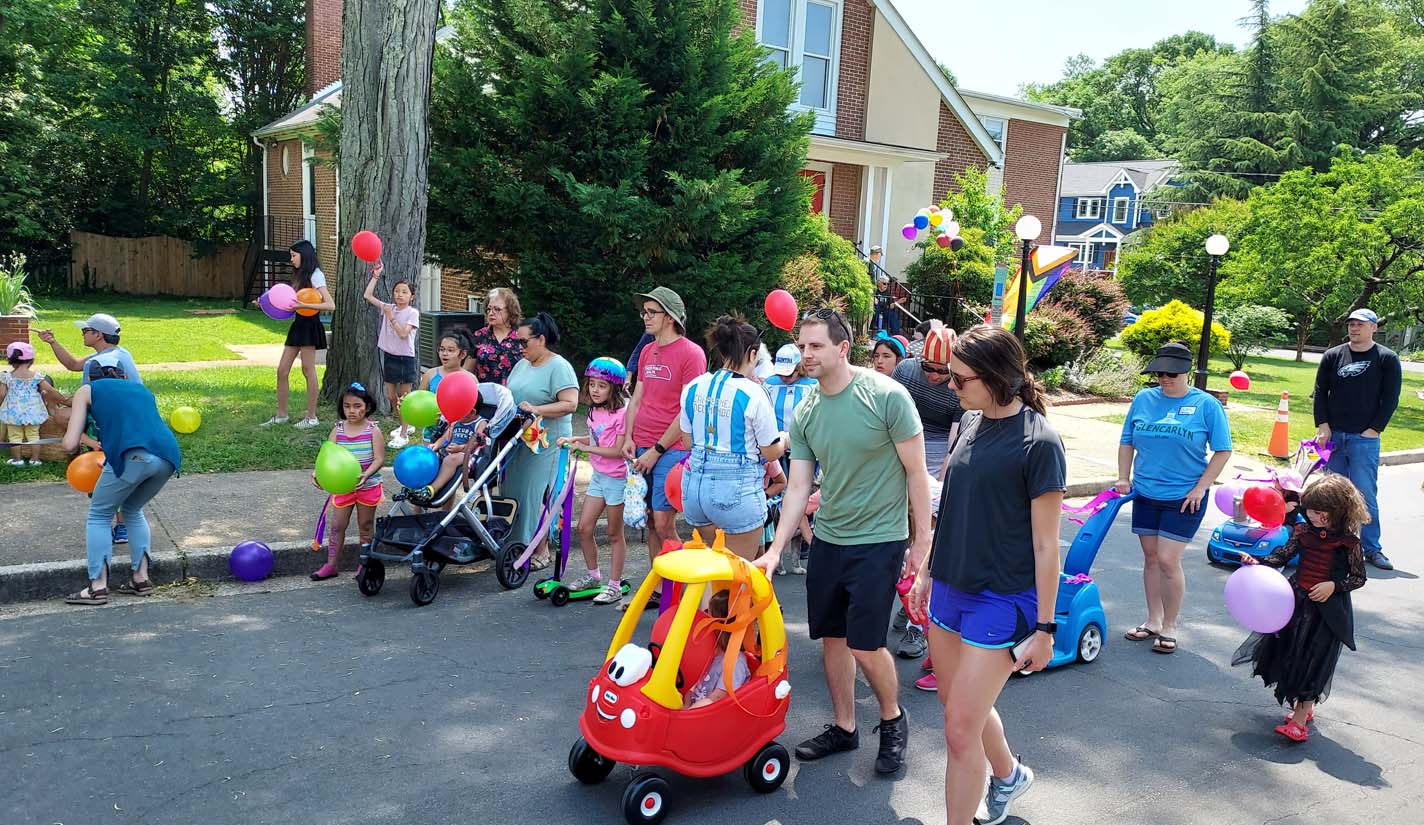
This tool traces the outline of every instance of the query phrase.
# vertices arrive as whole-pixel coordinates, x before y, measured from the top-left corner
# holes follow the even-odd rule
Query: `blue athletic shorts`
[[[1180,512],[1184,499],[1168,501],[1145,498],[1139,494],[1133,499],[1131,527],[1133,533],[1142,536],[1160,536],[1167,539],[1184,543],[1190,542],[1195,535],[1206,513],[1208,502],[1205,496],[1196,513]]]
[[[687,456],[688,452],[684,450],[668,450],[656,463],[648,480],[649,494],[649,503],[652,510],[666,512],[675,510],[671,502],[667,499],[665,485],[667,476],[674,466]],[[651,448],[639,448],[636,454],[641,455]]]
[[[1014,594],[1000,594],[985,590],[977,594],[965,593],[936,578],[932,584],[929,611],[929,619],[940,628],[960,635],[964,642],[981,648],[998,649],[1010,648],[1033,632],[1037,615],[1037,590],[1031,589]]]

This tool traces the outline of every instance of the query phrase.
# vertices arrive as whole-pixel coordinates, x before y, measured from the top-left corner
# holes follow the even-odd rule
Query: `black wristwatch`
[[[668,448],[664,447],[660,442],[655,442],[653,449],[660,455],[666,454]]]
[[[1056,622],[1043,623],[1042,621],[1035,624],[1035,630],[1047,633],[1051,635],[1056,633],[1058,629],[1058,626]]]

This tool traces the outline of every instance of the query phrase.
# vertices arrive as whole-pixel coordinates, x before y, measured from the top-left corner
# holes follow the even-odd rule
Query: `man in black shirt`
[[[1402,385],[1401,366],[1397,354],[1373,341],[1379,320],[1372,310],[1361,308],[1352,312],[1347,321],[1348,341],[1325,352],[1317,372],[1314,396],[1314,419],[1318,429],[1317,440],[1322,443],[1333,441],[1335,446],[1327,469],[1348,477],[1365,499],[1372,521],[1361,529],[1362,548],[1367,561],[1381,570],[1393,569],[1393,565],[1381,550],[1377,487],[1381,434],[1397,407]]]

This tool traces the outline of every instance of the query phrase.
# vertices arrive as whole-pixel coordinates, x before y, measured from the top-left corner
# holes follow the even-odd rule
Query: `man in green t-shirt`
[[[820,388],[797,408],[790,430],[791,471],[774,540],[756,564],[770,575],[800,523],[807,504],[817,463],[822,471],[821,497],[807,575],[808,622],[811,639],[822,639],[824,666],[835,719],[825,732],[798,745],[795,753],[804,761],[859,747],[854,700],[856,666],[864,673],[880,704],[880,745],[875,771],[886,775],[903,768],[907,743],[907,717],[898,702],[898,680],[894,661],[885,644],[898,579],[907,571],[916,570],[930,549],[929,489],[920,419],[910,395],[893,379],[849,365],[850,329],[843,316],[831,310],[818,310],[803,317],[797,340],[807,375],[817,380]],[[910,512],[915,518],[914,543],[906,554]]]

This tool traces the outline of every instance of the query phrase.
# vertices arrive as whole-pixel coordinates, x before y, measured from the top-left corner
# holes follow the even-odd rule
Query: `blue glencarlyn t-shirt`
[[[1167,397],[1159,387],[1138,392],[1132,403],[1123,426],[1120,443],[1133,445],[1135,452],[1133,488],[1139,495],[1152,499],[1170,501],[1184,498],[1198,482],[1208,463],[1207,450],[1224,451],[1232,449],[1231,430],[1224,410],[1216,398],[1194,387],[1182,398]]]

